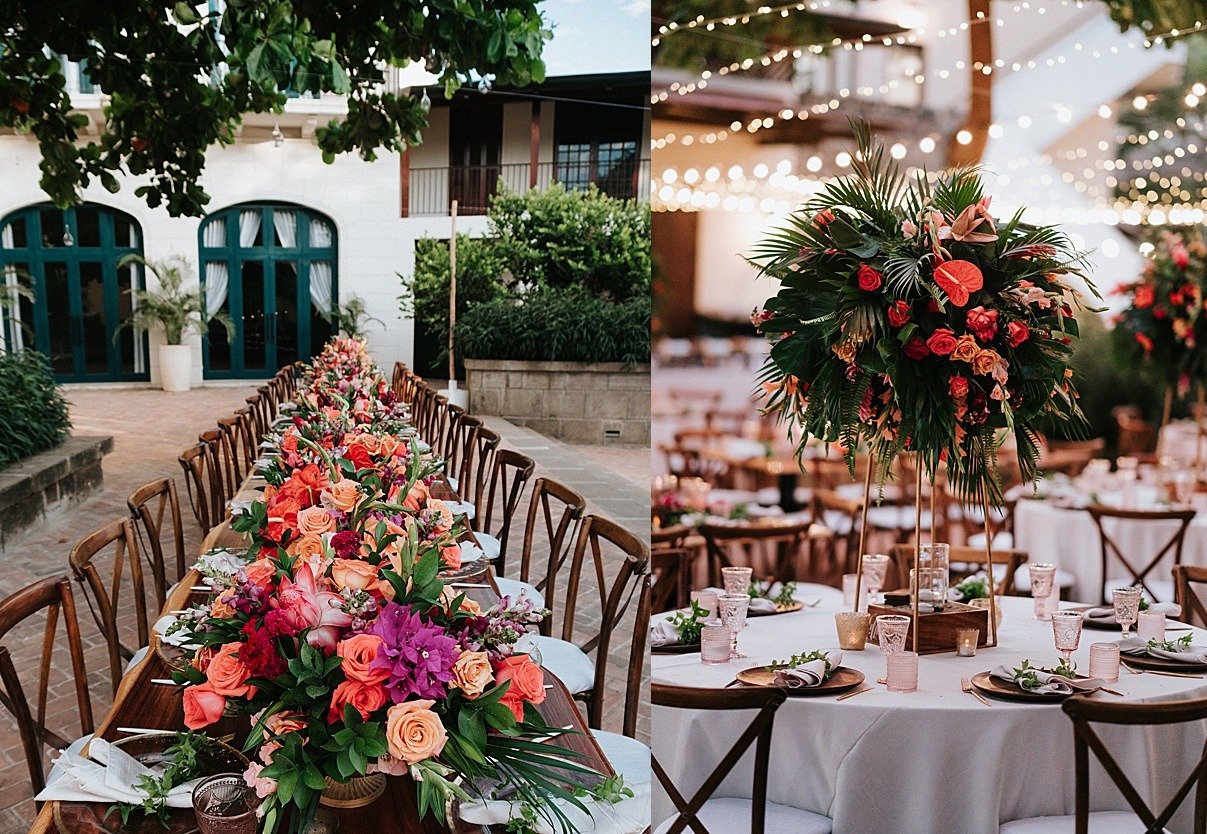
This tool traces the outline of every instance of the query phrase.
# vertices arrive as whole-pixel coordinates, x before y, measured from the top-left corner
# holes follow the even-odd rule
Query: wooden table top
[[[123,677],[111,708],[96,728],[96,734],[112,742],[124,737],[117,727],[184,729],[181,688],[151,683],[152,679],[170,679],[172,671],[153,648],[159,639],[152,633],[152,648],[140,665]],[[335,810],[343,832],[377,832],[381,834],[449,834],[450,830],[463,834],[487,834],[491,829],[456,821],[456,827],[450,829],[429,818],[418,820],[414,786],[409,777],[389,777],[384,795],[364,808]],[[582,763],[608,775],[614,772],[561,681],[546,669],[545,681],[553,687],[538,710],[550,727],[570,727],[580,733],[561,736],[549,743],[579,752]],[[52,802],[46,803],[30,829],[30,834],[78,834],[82,827],[72,819],[86,809],[81,803]],[[247,537],[231,529],[228,521],[211,530],[203,543],[202,553],[215,548],[246,549]],[[165,603],[164,612],[180,609],[201,596],[190,589],[202,580],[197,570],[190,570]],[[134,834],[164,834],[157,819],[145,820],[138,824],[112,830]],[[499,601],[495,589],[467,589],[466,594],[485,606]],[[256,498],[263,488],[253,476],[244,483],[237,498]],[[433,490],[434,494],[451,495],[451,491]]]

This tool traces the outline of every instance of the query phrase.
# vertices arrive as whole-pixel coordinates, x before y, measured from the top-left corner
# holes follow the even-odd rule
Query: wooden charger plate
[[[701,650],[701,644],[697,642],[695,643],[676,643],[655,647],[651,647],[650,652],[654,654],[674,655],[698,652]]]
[[[992,677],[989,671],[983,671],[973,676],[971,680],[974,687],[986,695],[1004,700],[1032,703],[1049,703],[1060,702],[1074,694],[1091,694],[1098,689],[1077,691],[1070,693],[1038,693],[1030,692],[1011,682],[1002,681]],[[1078,678],[1084,680],[1084,675]]]
[[[764,617],[796,612],[803,609],[804,605],[800,600],[783,606],[777,606],[777,610],[770,612],[764,612],[748,611],[747,617]]]
[[[1207,672],[1207,664],[1194,662],[1182,662],[1169,660],[1148,655],[1135,655],[1121,652],[1120,657],[1121,662],[1141,669],[1148,669],[1156,671],[1181,672],[1190,674]]]
[[[854,689],[864,682],[865,674],[851,667],[839,666],[832,673],[829,679],[814,687],[784,688],[790,696],[820,696],[836,694]],[[765,687],[777,687],[774,678],[774,673],[762,665],[742,670],[737,675],[737,679],[746,685]]]

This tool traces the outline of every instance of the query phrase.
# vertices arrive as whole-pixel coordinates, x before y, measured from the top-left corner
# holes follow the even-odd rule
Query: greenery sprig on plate
[[[835,668],[830,662],[829,653],[824,650],[816,650],[808,652],[796,654],[785,660],[773,660],[764,667],[768,671],[773,672],[780,669],[794,668],[814,661],[821,660],[825,661],[825,669],[823,680],[829,679],[833,673]]]
[[[1189,651],[1193,638],[1193,634],[1187,634],[1175,640],[1167,640],[1161,641],[1154,639],[1150,639],[1147,643],[1147,649],[1159,649],[1167,652],[1182,653]]]
[[[117,802],[107,810],[107,815],[116,811],[120,816],[124,827],[136,812],[149,817],[156,817],[166,827],[170,820],[170,809],[167,802],[171,790],[202,775],[198,756],[211,744],[211,740],[203,734],[184,731],[176,734],[176,742],[164,750],[164,755],[172,759],[159,776],[142,776],[133,788],[144,793],[147,797],[140,803]]]
[[[772,596],[771,590],[775,583],[769,581],[765,586],[757,582],[752,582],[748,590],[749,596],[753,599],[768,599],[775,603],[778,607],[783,608],[793,605],[795,601],[795,592],[797,586],[795,582],[786,582],[780,583],[779,591]]]
[[[1066,664],[1063,659],[1053,668],[1031,666],[1029,659],[1024,659],[1019,667],[1013,668],[1014,679],[1017,684],[1025,689],[1033,689],[1043,685],[1039,678],[1038,673],[1044,673],[1074,680],[1077,676],[1075,663]]]
[[[673,613],[667,620],[676,628],[679,636],[679,642],[683,644],[694,644],[700,642],[702,629],[707,619],[708,612],[693,598],[689,611]]]

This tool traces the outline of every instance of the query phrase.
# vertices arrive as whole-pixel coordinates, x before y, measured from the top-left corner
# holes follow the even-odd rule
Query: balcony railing
[[[493,165],[416,168],[410,169],[407,192],[404,196],[405,216],[442,216],[449,215],[451,200],[458,200],[458,213],[462,215],[485,215],[491,197],[502,187],[517,192],[546,188],[558,181],[568,189],[586,189],[591,182],[602,191],[616,198],[648,200],[650,185],[650,159],[627,159],[607,166],[585,163],[538,163],[534,173],[529,163],[518,163]]]

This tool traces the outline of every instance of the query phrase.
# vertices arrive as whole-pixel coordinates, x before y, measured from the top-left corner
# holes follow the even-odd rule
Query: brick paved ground
[[[76,433],[114,435],[115,451],[104,459],[105,487],[85,500],[59,510],[45,522],[13,538],[0,556],[5,568],[0,574],[0,598],[43,577],[66,572],[70,546],[96,527],[126,513],[125,498],[137,486],[170,473],[182,487],[176,455],[219,418],[233,412],[253,390],[254,386],[204,389],[173,395],[156,390],[103,387],[67,387]],[[625,447],[572,447],[493,418],[489,420],[504,436],[506,445],[528,454],[538,461],[538,475],[547,474],[581,492],[589,501],[588,511],[606,515],[643,535],[648,535],[648,449]],[[34,813],[25,762],[16,729],[7,712],[0,709],[0,834],[25,832]],[[111,695],[105,646],[77,591],[94,714],[99,721],[109,706]],[[48,725],[70,738],[80,734],[64,645],[59,646],[51,678]],[[619,730],[633,614],[616,636],[609,671],[605,727]],[[14,631],[4,640],[28,689],[34,688],[44,620],[38,618]],[[182,490],[187,546],[194,553],[201,541]],[[588,611],[579,620],[584,630],[599,625]],[[513,541],[522,537],[522,512],[516,523]],[[640,728],[648,736],[648,715]]]

